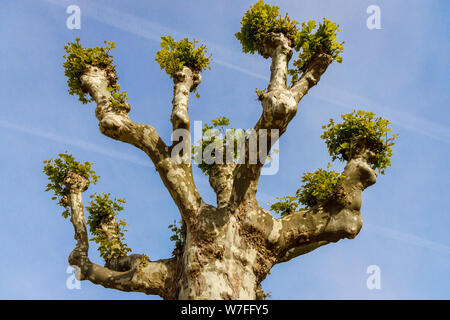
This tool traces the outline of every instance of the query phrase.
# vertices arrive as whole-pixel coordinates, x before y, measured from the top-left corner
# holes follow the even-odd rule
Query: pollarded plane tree
[[[361,196],[363,190],[376,182],[377,170],[382,173],[390,164],[394,136],[389,136],[388,121],[361,110],[343,116],[340,124],[330,120],[322,136],[333,159],[345,161],[346,165],[342,173],[322,169],[304,174],[301,186],[294,196],[281,197],[270,209],[281,216],[276,217],[259,205],[256,196],[258,182],[266,156],[258,157],[256,163],[247,161],[251,146],[247,137],[243,144],[245,161],[198,163],[199,167],[209,178],[210,184],[217,196],[217,205],[212,205],[204,202],[195,185],[190,155],[182,161],[171,156],[176,144],[167,145],[152,126],[135,122],[129,118],[130,106],[127,102],[126,92],[121,90],[110,50],[116,45],[107,41],[103,47],[83,48],[78,39],[67,45],[64,66],[70,94],[77,95],[82,103],[96,102],[95,112],[101,133],[113,139],[128,143],[144,151],[151,160],[181,215],[181,226],[172,225],[176,247],[171,258],[154,261],[144,254],[131,254],[124,238],[124,222],[116,217],[123,208],[124,201],[104,193],[92,195],[86,209],[89,214],[86,222],[82,194],[98,180],[90,162],[80,163],[67,152],[45,162],[44,171],[50,180],[47,189],[64,209],[63,217],[70,217],[75,232],[76,246],[69,257],[69,264],[77,267],[81,279],[113,289],[158,295],[165,299],[262,299],[265,295],[260,285],[273,266],[309,252],[323,245],[356,236],[362,227]],[[267,142],[266,151],[270,151],[274,142],[271,136],[277,130],[280,137],[296,114],[299,102],[318,81],[333,61],[341,62],[342,43],[337,42],[338,25],[326,19],[319,23],[312,21],[300,24],[286,16],[280,16],[278,8],[258,1],[244,14],[241,29],[236,35],[246,53],[257,53],[266,59],[271,59],[270,80],[266,89],[256,91],[263,111],[253,128],[257,134],[266,130]],[[162,38],[161,49],[156,55],[156,60],[172,79],[174,84],[171,119],[173,129],[190,130],[188,107],[190,93],[195,92],[201,81],[201,72],[209,68],[210,60],[205,47],[187,39],[177,41],[167,36]],[[105,263],[104,267],[93,263],[88,256],[89,240],[87,225]],[[227,118],[219,117],[204,129],[222,129],[230,123]],[[294,52],[293,68],[288,68]],[[203,141],[197,150],[206,147]],[[224,140],[217,139],[226,148]],[[208,141],[214,140],[214,136],[209,136]]]

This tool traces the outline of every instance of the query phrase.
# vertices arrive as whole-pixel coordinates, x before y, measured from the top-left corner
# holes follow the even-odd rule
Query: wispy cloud
[[[82,15],[90,18],[102,23],[143,38],[157,42],[159,44],[161,36],[168,35],[177,38],[183,38],[187,36],[192,37],[185,32],[181,32],[151,21],[139,17],[135,15],[116,10],[106,6],[101,6],[92,2],[78,1],[82,4]],[[226,61],[219,57],[234,57],[238,58],[238,53],[224,46],[209,40],[196,37],[194,38],[207,45],[209,51],[214,53],[213,63],[221,65],[227,68],[232,69],[258,79],[269,81],[268,77],[249,70],[248,69]],[[43,1],[63,7],[73,4],[73,0],[43,0]]]
[[[394,124],[414,132],[445,143],[450,144],[450,128],[441,125],[434,122],[407,112],[398,111],[391,107],[385,106],[361,96],[351,92],[324,84],[323,83],[321,93],[311,92],[311,96],[322,101],[352,110],[358,108],[367,109],[388,118]]]
[[[21,125],[2,120],[0,120],[0,127],[11,129],[42,138],[67,145],[78,147],[82,149],[97,153],[113,158],[129,162],[135,164],[148,167],[153,167],[149,159],[148,161],[142,159],[118,152],[109,149],[78,139],[76,139],[58,134],[53,133]]]
[[[396,240],[412,245],[424,248],[430,250],[445,254],[450,255],[450,247],[436,242],[432,241],[413,235],[389,228],[377,226],[370,224],[365,224],[365,228],[370,232],[376,233],[384,237],[390,238]]]

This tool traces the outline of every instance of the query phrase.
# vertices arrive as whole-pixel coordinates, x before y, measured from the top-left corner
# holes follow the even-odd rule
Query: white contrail
[[[450,144],[450,129],[434,122],[405,112],[398,111],[393,108],[386,107],[368,99],[348,91],[332,87],[326,84],[321,85],[322,92],[318,95],[315,91],[311,92],[311,96],[335,105],[346,108],[350,110],[357,109],[362,109],[380,114],[384,117],[388,119],[393,123],[399,126],[423,135],[438,141]]]
[[[147,161],[125,154],[101,147],[97,145],[78,139],[76,139],[49,132],[45,132],[41,130],[36,129],[13,123],[2,120],[0,120],[0,127],[2,127],[18,131],[40,137],[49,140],[61,143],[66,145],[70,145],[81,148],[85,150],[96,152],[106,156],[126,161],[135,164],[148,167],[153,167],[150,161]]]
[[[436,242],[432,241],[413,235],[396,230],[384,227],[377,226],[370,224],[365,224],[365,227],[371,232],[396,240],[412,245],[418,246],[420,247],[449,255],[450,253],[450,247]]]

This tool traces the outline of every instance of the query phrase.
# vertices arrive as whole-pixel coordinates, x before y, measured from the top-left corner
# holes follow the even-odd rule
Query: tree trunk
[[[178,299],[243,299],[252,300],[257,298],[257,289],[265,274],[260,272],[261,255],[251,242],[250,243],[243,233],[238,220],[235,216],[230,216],[227,222],[220,216],[220,212],[209,213],[217,216],[217,218],[200,226],[201,230],[187,230],[182,259],[182,272]],[[213,229],[214,223],[218,227]]]

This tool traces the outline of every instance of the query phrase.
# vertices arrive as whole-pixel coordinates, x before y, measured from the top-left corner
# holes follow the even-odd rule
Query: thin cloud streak
[[[393,108],[386,107],[368,99],[348,91],[332,87],[325,84],[321,86],[324,92],[320,94],[311,91],[311,96],[317,99],[351,110],[360,108],[380,114],[387,118],[393,123],[399,126],[444,143],[450,144],[450,129],[434,122],[423,118],[412,115],[412,114],[394,110]]]
[[[18,131],[35,136],[49,140],[67,145],[71,145],[86,150],[94,152],[113,158],[129,162],[135,164],[147,167],[154,167],[149,161],[142,160],[138,158],[127,155],[92,144],[85,141],[55,134],[54,133],[46,132],[36,129],[27,127],[2,120],[0,120],[0,127],[1,127]]]
[[[445,254],[450,255],[450,247],[436,242],[432,241],[413,235],[396,230],[384,227],[377,226],[370,224],[366,224],[365,227],[367,227],[368,231],[381,235],[385,237],[403,242],[408,244],[417,246],[434,251]]]

